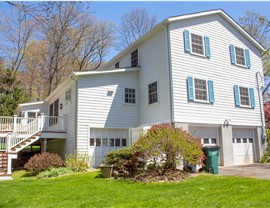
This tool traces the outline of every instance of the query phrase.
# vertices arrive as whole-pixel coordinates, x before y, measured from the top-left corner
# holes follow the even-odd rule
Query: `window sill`
[[[138,104],[136,103],[127,103],[123,102],[123,105],[128,106],[138,106]]]
[[[235,63],[236,64],[232,64],[234,65],[241,68],[245,69],[249,69],[246,65],[242,65]]]
[[[207,57],[203,54],[204,55],[196,53],[195,53],[191,51],[190,54],[196,56],[204,58],[209,58]],[[192,49],[191,48],[191,50],[192,50]]]
[[[192,102],[197,103],[209,104],[213,104],[208,101],[200,100],[196,100],[196,99]]]
[[[253,107],[249,106],[241,105],[236,107],[247,109],[253,109]]]

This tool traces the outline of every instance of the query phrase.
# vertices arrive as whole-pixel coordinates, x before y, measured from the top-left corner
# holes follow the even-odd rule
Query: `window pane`
[[[115,146],[120,146],[120,138],[116,138],[115,141]]]
[[[217,142],[216,138],[211,138],[211,144],[217,144]]]
[[[191,34],[192,50],[193,53],[195,53],[199,54],[204,55],[203,39],[202,36],[193,34]]]
[[[137,49],[131,53],[131,67],[137,67],[138,65],[138,49]]]
[[[107,138],[103,138],[103,142],[102,140],[103,144],[103,146],[108,146],[108,139]]]
[[[249,138],[249,143],[253,143],[253,139],[251,138]]]
[[[150,104],[154,103],[158,101],[157,88],[157,82],[155,82],[148,85],[148,94],[149,104]]]
[[[109,141],[109,146],[114,146],[114,138],[110,138]]]
[[[135,104],[136,103],[135,100],[135,89],[127,88],[125,88],[125,103],[130,103]]]
[[[249,92],[248,88],[243,87],[239,87],[240,95],[240,97],[241,105],[250,106],[249,99]]]
[[[236,143],[241,143],[241,138],[236,138]]]
[[[243,138],[242,141],[243,139],[243,143],[247,143],[247,138]]]
[[[94,138],[90,138],[90,146],[94,146]]]
[[[127,146],[127,139],[123,138],[122,141],[122,146]]]
[[[96,146],[101,146],[101,138],[96,138]]]
[[[244,65],[245,67],[245,59],[244,50],[241,48],[235,47],[236,59],[237,64]]]
[[[209,139],[208,138],[204,138],[203,141],[204,144],[209,144]]]
[[[195,80],[195,97],[198,101],[199,100],[207,101],[207,87],[206,80],[197,79],[193,79]]]
[[[235,139],[233,137],[233,143],[235,143]]]

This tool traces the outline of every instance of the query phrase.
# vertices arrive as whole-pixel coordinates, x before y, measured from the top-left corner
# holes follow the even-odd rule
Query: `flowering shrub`
[[[31,157],[27,163],[26,163],[24,167],[31,173],[29,174],[35,175],[44,170],[48,170],[52,168],[60,167],[64,165],[64,161],[62,159],[58,154],[54,153],[51,153],[45,152],[43,153],[34,155],[32,158]]]

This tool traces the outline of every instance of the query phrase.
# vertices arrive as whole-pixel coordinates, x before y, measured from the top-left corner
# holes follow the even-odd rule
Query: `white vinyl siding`
[[[89,145],[88,138],[89,137],[88,132],[89,127],[96,128],[124,128],[135,127],[139,125],[139,110],[138,105],[125,105],[123,102],[123,96],[125,92],[125,87],[128,86],[134,89],[138,89],[138,71],[128,72],[108,74],[92,75],[79,77],[78,84],[79,89],[78,98],[78,146],[79,151],[86,151]]]
[[[247,86],[254,89],[255,105],[259,106],[258,99],[258,94],[256,88],[256,72],[259,71],[262,75],[262,65],[259,50],[246,39],[233,27],[219,15],[210,15],[208,16],[170,23],[171,57],[173,101],[174,121],[177,122],[194,123],[211,124],[222,124],[226,118],[230,118],[230,124],[235,125],[261,126],[259,107],[251,109],[245,108],[236,108],[233,90],[235,83],[241,83],[242,86]],[[215,105],[205,105],[195,102],[189,102],[187,94],[187,82],[186,80],[188,76],[197,77],[206,77],[214,82],[215,86]],[[204,59],[192,56],[184,51],[184,30],[195,31],[196,34],[207,34],[211,41],[211,59]],[[231,62],[229,46],[232,42],[235,46],[249,49],[252,66],[255,70],[250,70],[232,65]]]

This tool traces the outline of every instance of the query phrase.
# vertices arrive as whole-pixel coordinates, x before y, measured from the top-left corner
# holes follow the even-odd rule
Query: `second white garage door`
[[[118,149],[123,147],[127,147],[129,145],[128,142],[128,129],[118,129],[94,128],[90,128],[89,153],[91,157],[91,165],[95,167],[99,166],[102,163],[103,159],[110,151]]]
[[[242,165],[249,164],[254,162],[254,133],[252,129],[233,129],[233,141],[232,139],[233,145],[234,165]]]

